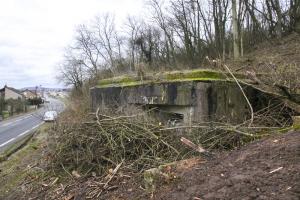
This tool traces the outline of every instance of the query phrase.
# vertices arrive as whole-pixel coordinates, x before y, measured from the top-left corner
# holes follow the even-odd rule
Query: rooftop
[[[119,76],[107,79],[103,79],[98,82],[97,88],[118,87],[125,87],[141,85],[148,84],[160,83],[177,82],[200,81],[232,81],[232,78],[229,73],[226,73],[219,71],[207,69],[196,69],[194,70],[175,71],[167,72],[162,72],[158,73],[148,74],[142,78],[135,75],[127,75]],[[235,77],[245,79],[245,76],[242,74],[235,74]]]

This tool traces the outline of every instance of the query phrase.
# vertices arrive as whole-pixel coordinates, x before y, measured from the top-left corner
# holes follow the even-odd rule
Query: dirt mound
[[[181,171],[175,172],[178,179],[168,184],[161,184],[158,190],[153,194],[152,199],[177,200],[222,199],[295,199],[299,199],[300,193],[300,132],[287,133],[289,134],[275,136],[256,142],[237,150],[216,155],[213,159],[206,162]],[[101,196],[106,199],[151,199],[151,194],[145,194],[136,182],[131,184],[123,184],[116,190]]]
[[[286,135],[272,138],[252,144],[240,150],[231,152],[227,154],[220,155],[214,160],[203,165],[197,166],[196,168],[181,172],[180,176],[182,179],[176,187],[172,187],[161,190],[156,196],[157,199],[210,199],[298,199],[300,195],[300,144],[300,133],[291,133]],[[165,192],[167,189],[169,192]]]

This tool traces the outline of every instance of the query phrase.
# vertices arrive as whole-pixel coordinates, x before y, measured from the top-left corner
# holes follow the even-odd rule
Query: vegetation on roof
[[[112,78],[108,79],[103,79],[99,81],[98,87],[124,87],[140,85],[146,84],[157,83],[175,82],[194,81],[225,81],[230,80],[230,76],[226,73],[214,70],[206,69],[197,69],[195,70],[173,71],[153,74],[149,74],[142,78],[137,76],[129,75],[125,75]],[[235,74],[239,78],[245,78],[240,74]]]

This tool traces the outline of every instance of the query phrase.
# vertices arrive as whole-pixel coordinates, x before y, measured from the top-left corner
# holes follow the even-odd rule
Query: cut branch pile
[[[115,166],[124,161],[124,165],[130,169],[139,170],[152,167],[165,162],[176,160],[180,156],[180,152],[179,148],[183,149],[180,140],[175,138],[171,131],[160,131],[159,123],[147,118],[145,114],[140,115],[116,117],[112,117],[100,114],[98,109],[95,120],[91,120],[88,122],[67,124],[67,122],[59,123],[53,132],[55,149],[55,160],[58,165],[71,166],[82,169],[89,170],[88,168],[102,172],[110,166]]]
[[[99,110],[83,120],[70,122],[70,114],[66,113],[66,120],[60,119],[52,133],[52,139],[53,159],[54,166],[63,166],[67,170],[78,170],[85,173],[94,172],[101,174],[109,169],[114,167],[121,163],[123,168],[137,172],[154,167],[166,163],[189,157],[195,154],[209,151],[216,148],[227,149],[231,149],[243,145],[248,142],[267,134],[270,129],[274,130],[279,127],[270,127],[271,123],[268,117],[262,114],[267,112],[255,113],[261,123],[263,118],[267,119],[268,128],[261,125],[249,127],[247,120],[242,124],[233,126],[227,123],[213,122],[198,124],[194,124],[190,126],[166,127],[152,117],[147,113],[140,110],[130,115],[122,113],[122,115],[111,116],[102,113],[113,113]],[[258,125],[256,116],[254,119],[254,125]],[[188,142],[182,143],[182,136]],[[199,150],[200,146],[203,150]]]

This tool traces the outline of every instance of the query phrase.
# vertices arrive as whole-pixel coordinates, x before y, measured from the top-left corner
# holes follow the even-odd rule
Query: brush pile
[[[207,150],[216,149],[231,149],[245,144],[258,138],[267,133],[263,128],[252,127],[248,127],[247,123],[234,126],[226,123],[215,123],[211,122],[186,126],[166,127],[152,116],[151,112],[145,112],[136,108],[130,108],[130,113],[122,111],[122,112],[98,109],[96,113],[92,113],[85,117],[77,117],[76,111],[66,111],[53,129],[49,143],[51,146],[53,159],[51,163],[56,167],[61,167],[71,170],[78,170],[82,172],[96,172],[101,174],[121,163],[123,168],[137,172],[154,167],[166,163],[190,157],[198,152],[182,143],[181,137],[184,137]],[[106,113],[115,113],[114,117]]]
[[[145,113],[128,116],[111,117],[100,113],[98,108],[95,118],[85,122],[68,123],[67,120],[58,123],[53,132],[53,140],[52,145],[54,145],[55,151],[54,159],[56,164],[83,170],[95,170],[101,173],[110,166],[115,166],[122,162],[129,168],[135,170],[141,170],[145,168],[150,168],[159,164],[179,159],[181,154],[180,152],[184,152],[184,148],[180,143],[180,139],[170,131],[160,131],[161,127],[159,122],[153,120]]]

